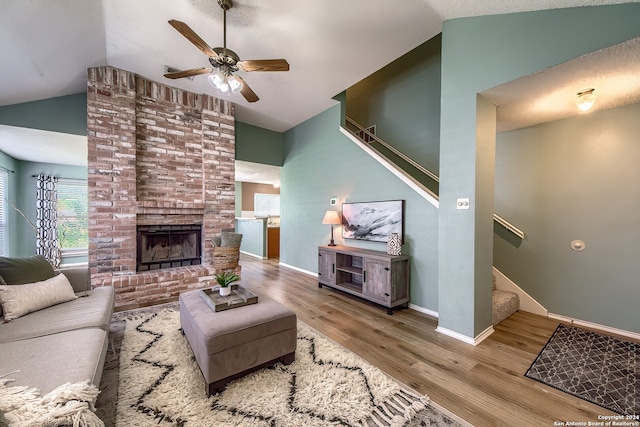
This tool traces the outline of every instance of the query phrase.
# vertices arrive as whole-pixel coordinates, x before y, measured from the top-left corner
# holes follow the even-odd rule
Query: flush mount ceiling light
[[[577,97],[576,102],[577,106],[581,111],[585,112],[591,109],[595,102],[596,98],[594,93],[595,89],[591,88],[580,91],[577,93]]]

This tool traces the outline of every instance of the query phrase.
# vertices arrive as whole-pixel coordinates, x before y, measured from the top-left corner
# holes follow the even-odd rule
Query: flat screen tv
[[[386,243],[391,233],[397,233],[403,242],[403,236],[404,200],[395,200],[393,201],[355,202],[346,202],[342,204],[342,235],[344,239],[350,239],[382,242]]]

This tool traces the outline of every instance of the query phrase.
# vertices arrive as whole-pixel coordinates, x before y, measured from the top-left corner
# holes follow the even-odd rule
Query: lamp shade
[[[325,213],[322,223],[323,224],[333,224],[331,225],[337,224],[341,224],[341,221],[339,215],[337,211],[329,210]]]

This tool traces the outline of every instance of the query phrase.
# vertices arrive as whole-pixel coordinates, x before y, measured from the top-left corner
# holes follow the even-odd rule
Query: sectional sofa
[[[25,258],[12,258],[0,257],[0,301],[3,311],[0,321],[0,377],[14,379],[6,386],[26,386],[38,389],[43,395],[66,383],[89,382],[99,387],[108,343],[109,325],[114,306],[114,288],[107,287],[90,290],[88,267],[54,270],[42,256]]]

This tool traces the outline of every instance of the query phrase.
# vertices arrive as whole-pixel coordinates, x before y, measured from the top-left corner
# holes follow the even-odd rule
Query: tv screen
[[[387,242],[389,236],[393,233],[397,233],[402,241],[403,239],[403,214],[404,200],[396,200],[394,201],[356,202],[346,202],[342,204],[342,234],[344,239],[351,239],[383,242]]]

